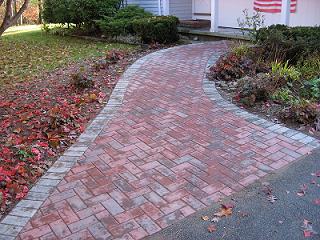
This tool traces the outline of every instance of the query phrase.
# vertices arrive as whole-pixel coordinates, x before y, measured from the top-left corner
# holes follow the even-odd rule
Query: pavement
[[[150,240],[162,240],[166,239],[175,240],[216,240],[220,239],[227,240],[254,240],[261,239],[284,240],[320,239],[320,234],[315,234],[310,237],[305,237],[303,231],[303,222],[305,219],[311,222],[313,231],[320,233],[320,206],[314,203],[314,199],[320,199],[320,177],[313,176],[315,172],[320,171],[320,148],[317,151],[301,160],[274,173],[264,178],[242,191],[222,201],[221,203],[232,203],[235,205],[232,216],[223,218],[217,223],[202,220],[202,216],[208,216],[212,219],[214,213],[219,212],[220,204],[216,204],[213,206],[189,217],[148,238]],[[272,204],[268,199],[265,190],[268,188],[272,189],[272,194],[278,199]],[[306,192],[304,196],[297,195],[304,183],[307,187]],[[208,233],[208,226],[214,224],[217,230],[212,233]]]
[[[212,82],[207,81],[205,73],[209,62],[213,64],[228,48],[225,41],[198,44],[184,45],[153,53],[139,60],[128,69],[118,83],[107,105],[76,142],[48,171],[30,191],[27,197],[18,204],[0,224],[0,239],[68,239],[121,239],[136,240],[151,236],[208,207],[231,195],[235,194],[260,179],[299,160],[319,145],[317,140],[302,133],[268,121],[246,112],[231,104],[222,98]]]

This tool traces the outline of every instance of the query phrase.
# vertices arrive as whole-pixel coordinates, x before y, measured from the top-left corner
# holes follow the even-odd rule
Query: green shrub
[[[269,97],[269,96],[274,90],[273,80],[272,77],[271,78],[269,74],[262,73],[260,73],[253,77],[247,76],[246,76],[238,80],[237,84],[238,100],[243,104],[247,106],[252,106],[257,102],[266,101]]]
[[[231,52],[235,54],[238,58],[239,57],[247,56],[250,50],[250,49],[249,45],[241,43],[238,44],[232,47]]]
[[[133,35],[134,33],[132,25],[132,21],[136,19],[145,18],[151,17],[153,15],[150,13],[145,11],[144,9],[137,6],[129,6],[119,10],[113,17],[106,17],[102,20],[98,20],[97,23],[101,31],[108,36],[114,37],[117,36],[131,34]]]
[[[297,65],[297,68],[301,74],[303,79],[306,80],[320,78],[320,53],[318,54],[316,54],[312,55],[305,59],[301,59]]]
[[[305,57],[310,54],[316,52],[320,53],[320,27],[289,27],[282,25],[273,25],[267,28],[262,28],[258,30],[257,35],[257,42],[262,45],[263,45],[265,49],[266,59],[270,59],[272,61],[278,60],[283,61],[289,61],[289,63],[296,64],[301,58]]]
[[[320,78],[316,78],[308,81],[304,81],[303,83],[303,87],[300,90],[300,94],[305,98],[313,100],[318,101],[320,100]]]
[[[156,16],[154,17],[137,19],[133,21],[133,29],[136,34],[141,38],[142,42],[147,43],[171,43],[175,42],[179,39],[177,26],[179,22],[178,18],[173,16]]]
[[[113,16],[120,7],[121,0],[45,0],[43,8],[43,17],[46,22],[50,23],[54,23],[69,24],[71,23],[79,25],[86,25],[93,26],[95,20],[99,20],[106,16]]]
[[[277,76],[281,78],[283,78],[287,80],[291,80],[295,81],[299,80],[301,75],[299,71],[296,70],[294,66],[289,66],[288,60],[286,63],[283,63],[276,61],[271,64],[271,69],[272,74]]]
[[[277,89],[271,96],[271,99],[276,102],[278,102],[290,105],[295,103],[296,98],[293,94],[291,90],[287,88],[279,88],[281,89]]]

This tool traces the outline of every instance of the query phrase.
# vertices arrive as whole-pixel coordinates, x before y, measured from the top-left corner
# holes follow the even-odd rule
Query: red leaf
[[[305,238],[310,237],[312,236],[312,232],[308,230],[303,230],[304,236]]]
[[[319,199],[316,199],[312,202],[316,205],[319,205],[320,207],[320,197]]]
[[[209,233],[212,233],[216,231],[217,230],[215,225],[209,225],[208,228],[207,228]]]

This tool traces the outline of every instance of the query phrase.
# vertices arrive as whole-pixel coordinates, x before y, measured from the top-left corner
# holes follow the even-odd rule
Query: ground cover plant
[[[289,27],[281,25],[274,25],[267,28],[263,28],[257,31],[256,40],[256,44],[237,44],[226,54],[220,57],[216,64],[210,68],[209,79],[216,81],[217,86],[221,89],[223,94],[238,104],[251,110],[257,112],[270,119],[277,122],[282,122],[305,131],[319,137],[320,123],[320,45],[319,41],[320,35],[320,27]]]
[[[1,65],[0,100],[0,217],[4,215],[17,201],[25,196],[33,184],[52,164],[65,149],[72,144],[90,121],[106,103],[116,83],[126,67],[149,50],[143,52],[132,46],[125,45],[91,42],[58,36],[44,35],[36,27],[31,27],[21,33],[16,29],[1,39],[0,50],[5,55],[10,55],[10,60],[0,59],[6,61]]]

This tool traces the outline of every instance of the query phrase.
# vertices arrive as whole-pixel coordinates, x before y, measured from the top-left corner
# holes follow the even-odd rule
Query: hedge
[[[179,38],[177,26],[179,22],[178,18],[173,16],[154,16],[156,17],[137,19],[132,22],[133,29],[136,35],[139,36],[144,43],[152,43],[156,42],[159,43],[171,43],[179,40]]]

